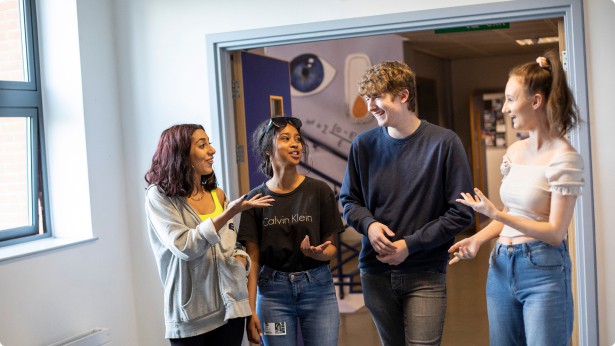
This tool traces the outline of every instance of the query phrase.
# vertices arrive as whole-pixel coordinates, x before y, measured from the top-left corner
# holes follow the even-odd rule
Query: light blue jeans
[[[573,322],[573,301],[571,291],[571,263],[565,241],[558,248],[540,241],[514,245],[505,245],[498,242],[491,254],[486,289],[489,324],[490,344],[495,346],[518,345],[534,345],[565,346],[569,344],[571,338]]]
[[[297,322],[299,324],[304,346],[336,346],[338,341],[340,315],[332,275],[328,266],[324,265],[307,271],[291,273],[277,271],[264,266],[260,270],[258,282],[256,311],[261,323],[263,334],[263,342],[265,346],[285,346],[297,344]]]
[[[361,282],[365,303],[374,321],[382,343],[385,346],[422,345],[440,345],[443,330],[446,307],[446,277],[444,273],[436,272],[398,273],[394,271],[378,274],[371,273],[361,270]]]

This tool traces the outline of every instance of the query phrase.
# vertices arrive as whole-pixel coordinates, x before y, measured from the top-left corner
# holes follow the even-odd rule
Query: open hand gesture
[[[476,256],[481,244],[472,237],[470,237],[461,240],[449,248],[448,252],[453,254],[454,256],[449,262],[449,264],[453,264],[458,262],[463,259],[472,259]]]
[[[251,198],[247,200],[247,195],[243,195],[243,196],[230,202],[227,208],[233,210],[237,213],[253,208],[258,207],[267,207],[271,206],[271,203],[275,201],[271,196],[267,195],[262,197],[260,193],[255,195]]]
[[[488,217],[493,219],[498,211],[496,207],[493,204],[479,189],[475,188],[474,191],[477,194],[473,196],[469,193],[461,192],[462,199],[456,199],[456,201],[470,207],[474,210]]]
[[[331,241],[327,241],[317,246],[311,246],[310,244],[310,240],[308,235],[306,235],[302,241],[300,245],[300,248],[302,252],[305,256],[313,258],[318,259],[317,257],[322,254],[323,254],[324,250],[331,244]]]

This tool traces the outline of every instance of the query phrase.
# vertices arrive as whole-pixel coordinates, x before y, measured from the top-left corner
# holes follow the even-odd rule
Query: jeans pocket
[[[258,287],[264,288],[265,287],[268,285],[272,278],[268,273],[264,273],[263,270],[261,270],[258,275],[257,282]]]
[[[496,246],[491,252],[490,257],[489,255],[488,266],[491,267],[492,267],[496,258],[497,254],[497,244]]]
[[[528,259],[531,264],[535,267],[542,269],[557,269],[561,268],[565,266],[565,262],[563,256],[558,249],[550,246],[540,246],[542,247],[532,248],[528,255]]]
[[[313,276],[314,283],[317,285],[326,286],[330,285],[333,283],[333,279],[332,274],[330,270],[322,270],[318,272],[318,274]]]

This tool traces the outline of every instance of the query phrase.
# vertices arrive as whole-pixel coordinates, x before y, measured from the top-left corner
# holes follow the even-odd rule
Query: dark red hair
[[[171,127],[163,131],[160,137],[157,148],[153,156],[151,166],[145,176],[145,181],[149,184],[157,185],[159,191],[170,197],[174,197],[178,196],[185,197],[189,196],[195,189],[193,177],[196,173],[190,161],[190,151],[192,143],[192,134],[197,130],[204,130],[203,126],[196,124],[179,124]],[[217,181],[213,171],[210,175],[202,176],[201,181],[206,191],[213,191],[217,186]]]

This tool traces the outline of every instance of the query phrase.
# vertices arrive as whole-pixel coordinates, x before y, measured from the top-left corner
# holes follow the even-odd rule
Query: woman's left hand
[[[331,244],[331,241],[327,241],[317,246],[311,246],[310,243],[309,237],[307,234],[304,239],[302,241],[300,245],[301,250],[304,255],[316,259],[317,256],[323,254],[324,250]]]
[[[237,199],[230,202],[228,206],[228,210],[229,209],[235,210],[236,213],[244,211],[252,208],[259,207],[269,207],[275,200],[270,195],[261,196],[261,194],[256,194],[251,198],[247,200],[247,194]]]
[[[462,192],[461,195],[464,199],[456,199],[456,201],[470,207],[474,210],[492,219],[494,219],[498,210],[493,204],[479,189],[475,188],[474,191],[477,194],[473,196],[469,193]]]

